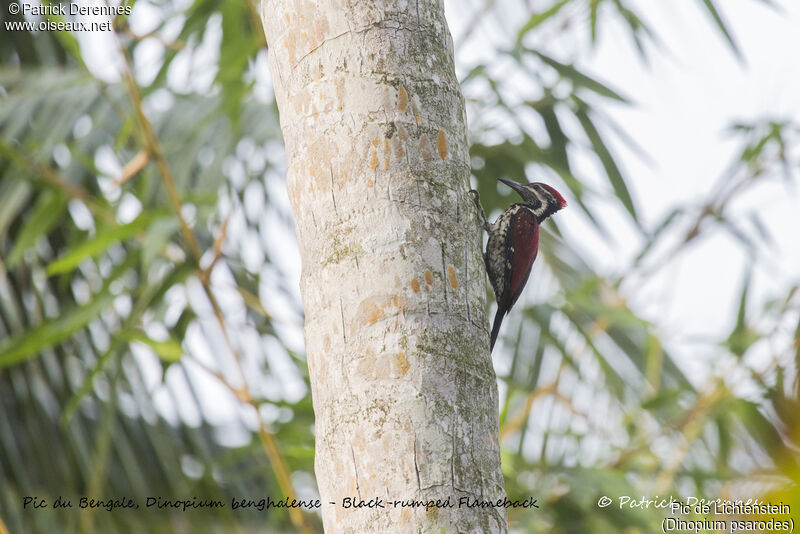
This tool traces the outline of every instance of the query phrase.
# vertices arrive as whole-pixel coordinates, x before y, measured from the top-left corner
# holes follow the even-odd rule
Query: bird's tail
[[[493,326],[491,334],[490,343],[490,353],[492,351],[499,333],[500,327],[507,311],[498,307],[497,311],[494,318]]]

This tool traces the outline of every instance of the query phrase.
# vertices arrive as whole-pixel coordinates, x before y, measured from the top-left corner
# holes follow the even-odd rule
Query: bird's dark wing
[[[511,276],[506,276],[506,287],[503,295],[508,298],[506,310],[511,309],[515,304],[527,282],[534,262],[537,256],[539,239],[539,226],[537,218],[530,209],[520,209],[514,216],[506,239],[507,255],[511,262]]]
[[[504,242],[506,262],[502,266],[505,272],[502,278],[503,286],[500,296],[496,294],[498,305],[490,338],[490,349],[494,346],[504,317],[517,301],[529,277],[533,263],[538,253],[539,231],[539,222],[531,209],[523,205],[511,206],[512,212],[508,230]],[[487,269],[491,267],[487,263]]]

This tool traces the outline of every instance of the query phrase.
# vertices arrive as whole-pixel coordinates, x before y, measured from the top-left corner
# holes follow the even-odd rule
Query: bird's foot
[[[477,190],[471,189],[468,192],[468,193],[472,200],[475,205],[480,209],[481,209],[479,192]]]
[[[468,193],[472,200],[478,212],[479,218],[482,225],[484,229],[489,230],[489,224],[486,218],[484,211],[480,202],[480,198],[478,190],[470,189]]]

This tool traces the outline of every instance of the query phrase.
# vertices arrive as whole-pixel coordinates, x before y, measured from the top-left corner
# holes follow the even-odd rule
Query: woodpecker
[[[480,203],[478,192],[474,190],[469,191],[476,206],[483,226],[489,236],[484,257],[486,268],[496,299],[498,307],[495,315],[491,334],[490,351],[493,349],[504,317],[517,301],[527,281],[538,252],[540,224],[567,204],[564,198],[551,186],[538,182],[522,184],[501,177],[499,181],[509,186],[522,197],[523,202],[513,204],[502,213],[492,225],[487,220]]]

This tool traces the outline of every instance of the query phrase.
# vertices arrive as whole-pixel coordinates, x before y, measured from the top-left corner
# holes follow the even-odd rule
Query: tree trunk
[[[485,312],[485,278],[477,213],[467,194],[470,171],[465,106],[454,71],[453,48],[440,0],[263,0],[262,10],[273,78],[287,155],[287,183],[302,260],[301,289],[306,317],[305,338],[316,420],[316,474],[323,505],[322,514],[326,532],[506,532],[505,509],[463,506],[463,498],[495,501],[504,497],[499,451],[496,379],[489,354]],[[453,507],[425,508],[392,505],[392,501],[448,499]],[[346,509],[345,497],[381,503],[385,508]]]

